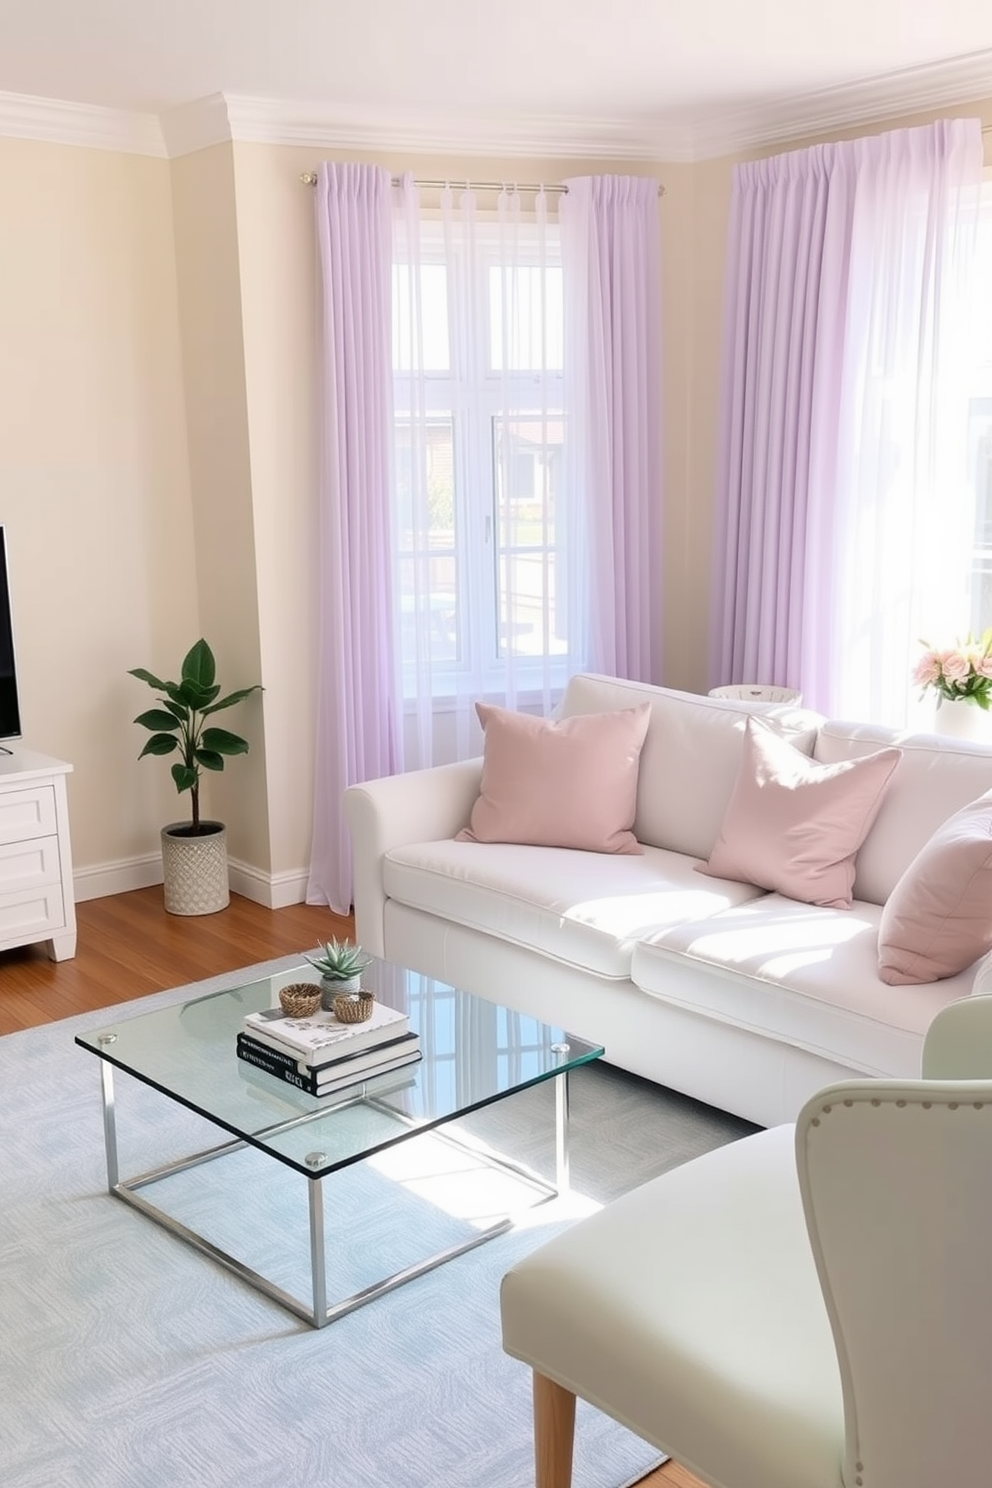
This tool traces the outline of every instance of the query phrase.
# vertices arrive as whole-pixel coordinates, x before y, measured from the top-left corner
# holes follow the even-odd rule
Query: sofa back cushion
[[[740,768],[746,719],[753,713],[809,756],[812,752],[821,715],[787,704],[767,704],[715,698],[592,674],[577,674],[571,678],[555,716],[563,717],[650,704],[650,721],[640,760],[634,833],[640,843],[707,859],[718,836]]]
[[[885,791],[877,816],[857,855],[854,898],[882,906],[909,865],[935,832],[953,814],[992,788],[992,746],[924,734],[909,734],[877,726],[830,720],[818,731],[813,758],[827,764],[869,755],[888,745],[897,745],[902,754]]]

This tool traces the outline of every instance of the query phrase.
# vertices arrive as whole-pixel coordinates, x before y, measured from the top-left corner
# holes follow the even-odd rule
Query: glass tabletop
[[[363,983],[380,1001],[409,1014],[410,1029],[420,1035],[420,1060],[321,1097],[311,1095],[236,1057],[236,1042],[246,1014],[279,1006],[279,989],[293,982],[318,980],[307,963],[254,982],[145,1013],[77,1035],[76,1043],[309,1177],[316,1178],[367,1157],[406,1138],[602,1056],[604,1050],[562,1030],[429,977],[377,959],[363,975]]]

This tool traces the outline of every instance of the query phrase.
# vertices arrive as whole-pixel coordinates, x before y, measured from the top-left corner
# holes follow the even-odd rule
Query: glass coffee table
[[[603,1048],[436,980],[383,961],[375,961],[362,978],[381,1001],[409,1013],[411,1029],[419,1034],[422,1058],[404,1068],[358,1082],[329,1096],[315,1097],[245,1063],[234,1053],[244,1014],[277,1006],[280,987],[316,977],[306,963],[260,980],[135,1016],[77,1036],[76,1043],[99,1057],[109,1191],[219,1263],[317,1329],[513,1226],[510,1213],[465,1238],[337,1302],[328,1301],[323,1180],[429,1130],[523,1180],[542,1203],[568,1190],[569,1071],[603,1055]],[[144,1191],[159,1181],[248,1147],[258,1150],[308,1180],[310,1299],[301,1299],[149,1201]],[[114,1068],[122,1070],[226,1132],[230,1139],[128,1179],[119,1176]],[[448,1126],[453,1121],[549,1079],[555,1082],[555,1183]]]

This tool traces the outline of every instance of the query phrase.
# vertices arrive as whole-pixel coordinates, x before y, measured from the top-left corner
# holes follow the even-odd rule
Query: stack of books
[[[410,1031],[408,1015],[376,1001],[371,1018],[361,1023],[341,1023],[332,1012],[320,1011],[305,1019],[287,1017],[279,1007],[246,1014],[237,1039],[237,1056],[246,1063],[315,1096],[331,1094],[347,1086],[400,1068],[421,1058],[419,1035]]]

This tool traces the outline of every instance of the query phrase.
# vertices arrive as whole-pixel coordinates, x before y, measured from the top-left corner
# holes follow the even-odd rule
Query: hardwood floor
[[[206,916],[174,916],[164,912],[160,885],[124,894],[86,901],[77,906],[78,938],[76,958],[59,963],[51,962],[40,945],[0,953],[0,1033],[6,1033],[110,1005],[288,954],[314,948],[320,941],[353,933],[353,921],[336,916],[325,907],[298,905],[272,911],[233,894],[228,909]]]
[[[0,952],[0,1035],[100,1008],[313,947],[320,941],[354,935],[353,921],[320,907],[299,904],[273,911],[233,894],[229,908],[209,916],[179,917],[164,913],[161,886],[79,903],[77,907],[78,941],[76,958],[58,964],[49,960],[42,945]],[[705,1488],[704,1484],[675,1463],[668,1463],[642,1480],[638,1488]]]

